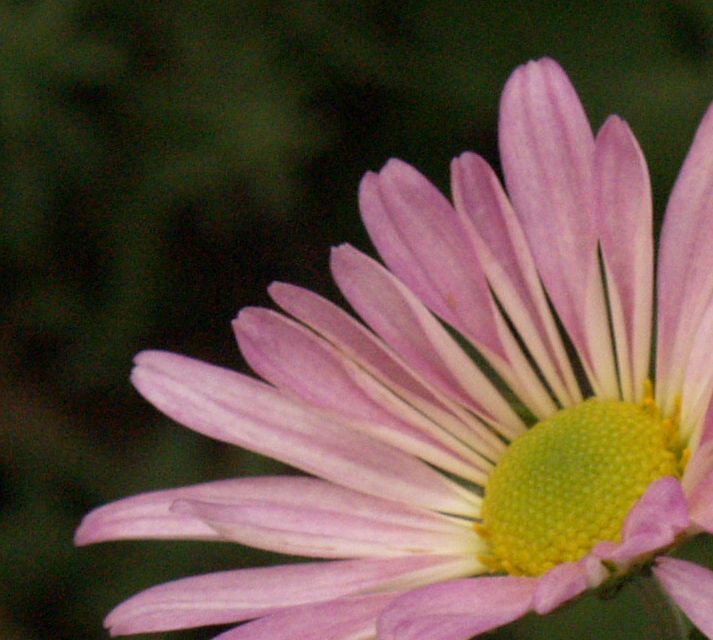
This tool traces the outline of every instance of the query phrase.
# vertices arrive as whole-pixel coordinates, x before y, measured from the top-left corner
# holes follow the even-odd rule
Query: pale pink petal
[[[376,637],[376,616],[399,594],[389,593],[349,598],[312,605],[307,605],[276,613],[242,625],[217,636],[214,640],[357,640]]]
[[[359,200],[363,221],[377,250],[389,269],[440,317],[490,352],[505,357],[495,326],[492,302],[477,258],[463,236],[455,211],[445,197],[424,177],[414,168],[400,160],[391,159],[378,174],[368,173],[360,183]]]
[[[538,614],[546,614],[588,589],[599,586],[610,575],[599,559],[588,554],[576,562],[570,562],[557,565],[548,571],[538,579],[532,598],[532,607]]]
[[[505,576],[455,580],[416,589],[398,598],[378,619],[378,640],[463,640],[506,624],[524,615],[531,607],[532,597],[537,578]]]
[[[478,423],[468,411],[427,382],[405,363],[375,335],[344,311],[329,301],[308,290],[283,283],[273,283],[268,290],[279,306],[305,324],[355,362],[359,362],[365,376],[370,375],[385,388],[389,388],[420,414],[475,451],[481,451],[495,459],[503,452],[505,445],[491,430]],[[363,387],[367,382],[362,378]]]
[[[421,461],[351,428],[347,419],[331,413],[321,412],[286,397],[274,388],[247,376],[182,356],[163,352],[142,352],[137,357],[132,379],[136,387],[152,404],[177,421],[201,433],[277,459],[313,474],[360,491],[413,505],[471,516],[477,513],[477,498]]]
[[[713,292],[713,203],[713,107],[710,107],[703,118],[669,199],[661,232],[658,262],[658,323],[656,376],[657,384],[657,400],[666,415],[674,410],[677,395],[680,393],[685,368],[697,327],[710,300]]]
[[[702,317],[693,339],[691,351],[686,365],[680,401],[680,436],[682,440],[689,442],[689,447],[695,447],[700,440],[704,426],[704,419],[711,401],[711,395],[713,391],[713,304],[709,304]]]
[[[499,126],[501,159],[508,192],[525,231],[539,272],[548,293],[584,364],[596,393],[601,396],[617,397],[618,389],[603,288],[599,271],[597,233],[593,211],[593,187],[592,182],[594,139],[583,109],[574,89],[562,69],[553,60],[543,59],[517,68],[510,77],[504,89],[501,101]]]
[[[327,601],[351,594],[358,594],[385,585],[408,583],[421,584],[440,568],[448,566],[448,558],[429,556],[414,556],[407,558],[367,559],[296,564],[218,572],[185,578],[152,587],[133,596],[119,605],[107,616],[105,623],[113,635],[140,633],[237,622],[262,616],[294,606]]]
[[[270,295],[281,308],[308,326],[331,343],[340,345],[341,350],[351,357],[361,359],[395,385],[409,390],[411,394],[422,397],[426,401],[436,403],[437,399],[415,376],[413,371],[395,358],[390,349],[365,327],[336,305],[315,293],[303,288],[280,282],[273,282],[268,289]]]
[[[539,415],[546,415],[554,410],[551,400],[501,316],[490,293],[476,254],[463,229],[459,217],[444,196],[414,168],[404,162],[391,159],[379,174],[367,174],[361,182],[359,197],[363,219],[373,241],[388,268],[428,307],[465,336],[482,354],[499,374],[511,385],[519,397]]]
[[[364,425],[364,430],[381,439],[450,472],[475,482],[484,482],[493,465],[480,453],[465,445],[439,423],[428,419],[406,399],[400,397],[400,389],[388,386],[388,381],[379,380],[377,372],[368,372],[368,364],[343,352],[338,344],[330,344],[311,330],[279,314],[265,309],[248,308],[242,310],[233,325],[242,354],[254,370],[268,381],[299,396],[310,403],[371,423],[371,427]]]
[[[485,161],[474,153],[467,152],[452,161],[451,168],[453,198],[464,230],[473,245],[491,287],[545,378],[563,406],[568,406],[582,399],[571,365],[549,307],[526,238],[510,204],[494,172]]]
[[[622,542],[617,544],[607,541],[598,543],[592,550],[593,554],[600,558],[626,562],[673,543],[677,535],[687,528],[689,524],[686,499],[679,481],[672,476],[664,476],[651,483],[643,495],[630,510],[623,523],[621,534]]]
[[[647,166],[639,145],[625,122],[616,116],[611,116],[606,121],[596,137],[594,163],[595,212],[599,231],[601,251],[607,278],[607,292],[609,297],[622,393],[625,400],[640,402],[644,394],[644,382],[648,375],[652,324],[653,286],[653,257],[652,198]]]
[[[183,498],[171,505],[172,512],[191,516],[206,523],[223,537],[251,546],[293,555],[329,558],[370,557],[386,557],[419,553],[476,556],[481,545],[469,522],[362,494],[318,479],[301,477],[259,477],[242,479],[235,484],[230,499],[214,502],[197,498]]]
[[[332,250],[332,270],[334,278],[343,294],[365,322],[419,372],[452,397],[492,421],[511,438],[524,431],[524,424],[504,398],[436,319],[409,290],[381,265],[346,244]]]
[[[702,633],[709,638],[713,638],[713,608],[711,604],[713,600],[713,572],[703,567],[686,561],[668,557],[659,557],[652,571],[670,596]]]
[[[713,397],[709,404],[700,429],[700,434],[697,442],[690,442],[691,449],[695,451],[698,447],[702,446],[708,442],[713,440]]]
[[[688,496],[688,512],[690,520],[702,529],[713,534],[713,470],[709,470],[707,474],[693,487]]]
[[[694,489],[706,476],[713,468],[713,440],[707,440],[694,450],[686,467],[681,480],[681,484],[685,494],[689,496]]]
[[[216,531],[197,518],[184,514],[175,513],[170,510],[171,505],[178,499],[204,500],[216,503],[230,503],[244,481],[231,479],[178,488],[149,492],[126,498],[98,507],[85,516],[75,534],[75,544],[81,545],[94,543],[106,540],[159,538],[160,539],[193,539],[212,540],[221,539]]]
[[[305,400],[318,406],[339,410],[346,415],[401,426],[396,419],[367,396],[358,386],[345,368],[345,357],[333,346],[320,339],[313,331],[270,310],[250,307],[242,309],[233,325],[241,352],[250,366],[263,378],[276,386],[293,392]]]

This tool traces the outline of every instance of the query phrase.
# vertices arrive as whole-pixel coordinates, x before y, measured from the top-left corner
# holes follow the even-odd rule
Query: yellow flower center
[[[591,398],[575,406],[563,409],[550,418],[535,425],[510,445],[488,480],[485,492],[482,532],[490,544],[492,556],[485,560],[496,570],[518,575],[540,575],[556,564],[577,560],[601,540],[617,540],[625,515],[652,481],[665,475],[679,475],[678,460],[671,448],[676,426],[673,421],[661,419],[653,403],[649,400],[640,405],[622,401]]]

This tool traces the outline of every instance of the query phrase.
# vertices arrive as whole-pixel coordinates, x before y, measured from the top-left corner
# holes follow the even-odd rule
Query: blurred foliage
[[[133,592],[158,581],[202,571],[271,562],[271,555],[230,545],[143,542],[114,544],[76,551],[70,540],[80,516],[93,506],[137,491],[276,469],[275,464],[180,430],[140,400],[125,381],[132,354],[144,347],[168,348],[241,368],[228,323],[239,306],[268,303],[263,287],[273,279],[291,280],[333,296],[327,266],[328,246],[347,240],[368,249],[358,218],[355,195],[360,175],[394,155],[409,160],[447,191],[449,158],[469,148],[497,163],[496,127],[499,92],[511,68],[529,58],[550,55],[561,61],[575,82],[595,127],[613,110],[629,120],[649,159],[658,215],[700,117],[713,96],[713,4],[704,0],[565,2],[514,0],[506,3],[409,0],[238,2],[223,0],[0,0],[0,309],[0,575],[0,637],[12,640],[103,638],[100,620],[109,608]],[[493,637],[622,637],[619,626],[626,616],[633,638],[643,621],[614,603],[600,610],[593,595],[567,611],[506,627]],[[200,630],[164,635],[178,640],[212,637],[213,631]],[[710,544],[704,540],[694,547],[709,562]]]

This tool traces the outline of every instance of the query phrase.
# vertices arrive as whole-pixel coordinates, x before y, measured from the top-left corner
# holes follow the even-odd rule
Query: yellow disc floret
[[[656,409],[646,402],[640,405],[621,401],[592,398],[575,406],[563,409],[549,419],[539,422],[510,445],[492,473],[486,487],[483,512],[483,532],[490,544],[492,556],[488,561],[495,568],[512,574],[539,575],[558,563],[576,560],[588,552],[597,541],[617,540],[625,515],[652,481],[665,475],[679,475],[678,460],[671,448],[673,439],[671,420],[661,420]]]

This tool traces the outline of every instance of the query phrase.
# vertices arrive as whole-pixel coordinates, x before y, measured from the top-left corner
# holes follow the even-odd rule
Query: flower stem
[[[687,640],[689,636],[689,625],[675,603],[662,591],[658,582],[652,575],[642,575],[633,582],[637,589],[638,597],[643,606],[653,633],[651,639],[660,638],[664,640]]]

